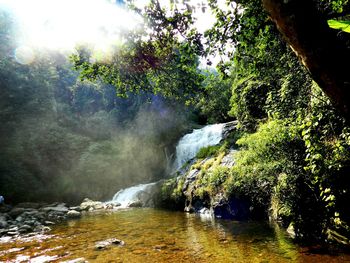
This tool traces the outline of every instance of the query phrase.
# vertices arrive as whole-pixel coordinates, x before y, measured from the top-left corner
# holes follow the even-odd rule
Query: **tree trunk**
[[[336,30],[330,29],[325,18],[323,18],[312,0],[262,0],[264,7],[269,13],[271,18],[288,43],[308,70],[315,81],[331,100],[333,104],[346,119],[350,122],[350,50],[338,39]]]

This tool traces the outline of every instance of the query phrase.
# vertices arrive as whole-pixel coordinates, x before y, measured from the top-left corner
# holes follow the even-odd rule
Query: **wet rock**
[[[67,217],[71,219],[79,218],[81,217],[81,213],[77,211],[73,210],[71,210],[67,212]]]
[[[47,226],[41,225],[39,225],[34,228],[34,232],[38,232],[45,233],[51,231],[51,228]]]
[[[108,248],[113,245],[122,246],[126,245],[125,244],[125,242],[119,239],[115,238],[111,238],[109,239],[108,239],[101,241],[95,243],[95,249],[98,250],[103,250]]]
[[[229,150],[228,154],[225,155],[222,159],[220,165],[223,166],[230,168],[235,164],[234,157],[233,155],[238,151],[233,149],[232,149],[230,150]]]
[[[143,207],[143,205],[142,201],[138,200],[139,201],[134,201],[129,203],[128,206],[128,207],[132,208]]]
[[[195,209],[191,206],[193,205],[189,205],[184,208],[184,212],[189,213],[194,213],[195,211]]]
[[[85,263],[89,261],[85,260],[85,258],[79,258],[75,259],[66,261],[62,261],[61,263]]]
[[[250,211],[249,209],[250,207],[248,202],[235,198],[226,199],[222,196],[221,195],[217,201],[213,203],[211,210],[215,217],[224,219],[239,220],[245,220],[249,218]]]
[[[200,214],[206,215],[210,215],[211,213],[209,209],[205,207],[204,207],[198,211]]]
[[[111,209],[109,210],[114,209],[121,206],[121,204],[117,202],[112,202],[114,203],[107,203],[105,206],[106,209]]]
[[[154,249],[159,250],[166,249],[167,247],[167,245],[165,244],[158,244],[160,245],[156,245],[155,244]]]

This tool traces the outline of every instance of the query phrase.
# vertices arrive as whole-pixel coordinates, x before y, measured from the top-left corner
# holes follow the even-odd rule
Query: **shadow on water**
[[[151,209],[132,209],[109,214],[88,215],[79,220],[69,221],[55,226],[49,235],[14,240],[0,244],[0,262],[28,262],[31,258],[32,262],[60,262],[79,258],[83,258],[90,262],[244,262],[350,262],[350,255],[332,255],[316,253],[312,253],[296,245],[286,236],[285,232],[261,222],[241,222],[217,220],[183,213]],[[125,246],[111,246],[103,250],[95,250],[95,243],[109,238],[117,238],[125,241]]]

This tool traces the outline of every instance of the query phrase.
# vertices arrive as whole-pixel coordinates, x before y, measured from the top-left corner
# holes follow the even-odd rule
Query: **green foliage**
[[[100,60],[93,57],[92,51],[86,47],[82,47],[77,50],[77,54],[70,56],[75,68],[80,71],[80,78],[94,81],[99,80],[114,86],[118,96],[125,97],[130,93],[150,92],[183,101],[189,104],[196,100],[198,93],[203,91],[202,83],[203,76],[198,68],[199,62],[198,56],[204,52],[200,39],[201,35],[192,27],[193,22],[192,13],[189,9],[181,12],[176,8],[168,11],[162,8],[158,1],[150,1],[149,5],[143,10],[135,10],[144,17],[145,25],[124,34],[122,43],[114,51],[112,57],[107,60]]]
[[[85,197],[97,199],[110,199],[116,191],[137,183],[159,179],[164,173],[166,166],[164,150],[171,147],[187,127],[187,119],[191,111],[175,104],[173,100],[168,100],[143,91],[138,95],[128,93],[128,98],[117,97],[113,86],[98,82],[79,81],[77,72],[72,71],[72,65],[56,52],[47,57],[38,55],[35,61],[29,65],[21,65],[14,59],[15,44],[11,20],[5,13],[0,12],[0,37],[1,41],[0,54],[2,58],[0,62],[1,95],[0,100],[0,119],[2,124],[0,130],[0,192],[8,202],[35,201],[54,201],[79,202]],[[28,184],[35,190],[28,191]]]
[[[229,101],[231,96],[231,88],[232,82],[230,78],[224,79],[222,75],[215,72],[206,72],[205,78],[203,82],[204,91],[196,105],[202,118],[206,119],[208,123],[214,123],[225,122],[229,120],[228,112],[230,109]]]
[[[350,21],[348,20],[334,20],[332,19],[327,21],[330,28],[331,28],[344,31],[345,32],[350,33]]]
[[[209,146],[201,148],[196,155],[196,158],[201,159],[203,159],[217,154],[220,150],[221,146],[220,145],[216,145],[214,146]]]

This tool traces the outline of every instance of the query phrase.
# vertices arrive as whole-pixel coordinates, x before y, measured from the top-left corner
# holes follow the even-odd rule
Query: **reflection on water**
[[[86,216],[79,220],[67,222],[55,227],[49,236],[41,236],[24,239],[14,240],[4,243],[0,243],[0,262],[56,262],[82,258],[90,262],[212,262],[319,262],[350,262],[350,255],[324,255],[314,254],[293,244],[282,231],[267,224],[256,222],[238,222],[215,220],[182,213],[150,209],[133,209],[110,214]],[[94,247],[95,243],[110,238],[117,238],[125,241],[125,246],[113,246],[103,251],[96,251]]]

